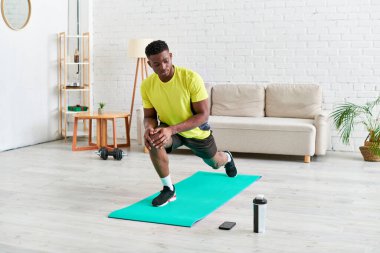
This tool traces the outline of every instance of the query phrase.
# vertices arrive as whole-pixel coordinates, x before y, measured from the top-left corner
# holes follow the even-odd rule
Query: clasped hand
[[[172,136],[172,130],[168,127],[162,127],[154,129],[152,128],[147,128],[145,131],[144,135],[145,141],[145,145],[150,151],[152,146],[158,149],[162,149]]]

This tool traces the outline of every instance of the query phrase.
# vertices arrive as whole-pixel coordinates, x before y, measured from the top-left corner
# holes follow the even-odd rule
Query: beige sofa
[[[329,134],[328,113],[321,110],[322,92],[320,85],[296,85],[280,84],[258,85],[241,85],[233,84],[221,85],[206,85],[210,96],[210,113],[209,122],[219,150],[229,150],[233,152],[258,153],[304,156],[304,162],[310,162],[310,156],[326,154],[328,143]],[[138,143],[142,145],[143,127],[143,110],[139,109],[137,114],[138,120]]]

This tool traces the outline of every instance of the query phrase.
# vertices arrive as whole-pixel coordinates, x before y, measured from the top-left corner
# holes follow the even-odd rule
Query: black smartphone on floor
[[[224,230],[229,230],[233,228],[236,224],[236,222],[232,222],[226,221],[222,223],[219,227],[219,229]]]

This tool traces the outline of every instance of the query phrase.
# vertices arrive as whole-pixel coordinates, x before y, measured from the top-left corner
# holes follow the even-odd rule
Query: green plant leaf
[[[354,128],[354,121],[357,116],[357,112],[359,109],[357,105],[350,103],[345,103],[347,104],[342,104],[337,107],[331,114],[332,117],[334,122],[335,127],[338,129],[341,137],[341,139],[344,144],[349,144],[349,140],[351,135]]]
[[[99,102],[99,108],[102,109],[105,107],[106,103],[102,102]]]
[[[380,96],[376,100],[368,102],[363,105],[358,105],[350,102],[346,102],[342,104],[337,105],[333,112],[329,115],[333,118],[334,125],[339,132],[342,142],[347,145],[354,129],[354,126],[360,124],[364,125],[369,132],[373,131],[376,137],[374,138],[379,145],[380,141],[380,121],[379,116],[374,116],[376,106],[380,105]],[[373,150],[376,152],[380,152],[380,147],[376,147],[375,144]]]

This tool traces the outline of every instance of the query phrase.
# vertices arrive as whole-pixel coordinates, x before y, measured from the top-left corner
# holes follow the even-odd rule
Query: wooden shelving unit
[[[67,137],[72,136],[72,129],[69,124],[70,118],[75,114],[84,111],[69,111],[68,106],[77,104],[88,107],[87,111],[92,111],[91,94],[90,69],[91,65],[90,56],[90,35],[88,32],[81,35],[68,35],[64,32],[58,33],[58,72],[59,112],[59,132],[67,141]],[[74,51],[78,49],[79,55],[79,61],[74,61]],[[84,121],[82,134],[87,135],[87,127]],[[74,82],[77,86],[73,86]]]

